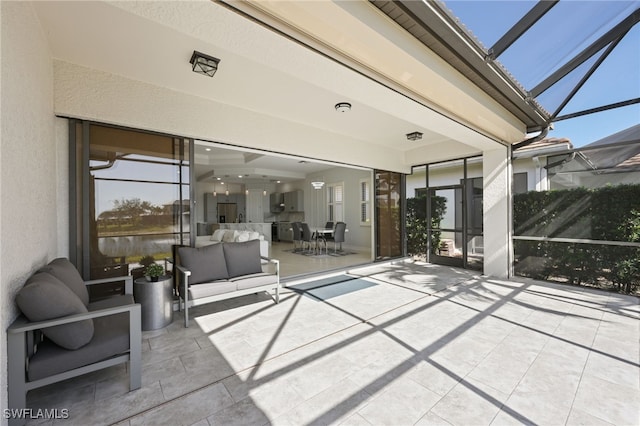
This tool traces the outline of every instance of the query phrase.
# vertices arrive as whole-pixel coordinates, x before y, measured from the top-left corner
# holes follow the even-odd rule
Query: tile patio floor
[[[190,329],[184,329],[179,314],[167,329],[143,333],[143,388],[129,393],[125,366],[113,368],[31,392],[27,400],[31,408],[69,408],[70,419],[53,424],[98,425],[269,425],[343,424],[348,425],[488,425],[537,424],[640,425],[640,307],[637,298],[521,279],[506,281],[474,276],[472,272],[436,265],[403,263],[371,266],[338,276],[290,286],[277,306],[265,295],[254,295],[195,308]]]

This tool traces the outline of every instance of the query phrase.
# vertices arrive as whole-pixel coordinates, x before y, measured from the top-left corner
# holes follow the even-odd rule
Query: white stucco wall
[[[2,360],[0,368],[0,407],[7,407],[7,374],[6,329],[17,315],[14,299],[15,294],[32,272],[59,254],[65,243],[59,244],[60,236],[68,234],[67,229],[60,230],[61,223],[58,219],[58,211],[63,208],[58,205],[60,190],[56,162],[60,155],[57,144],[55,119],[53,113],[53,67],[48,45],[31,3],[1,1],[0,5],[1,55],[1,114],[2,120],[0,153],[0,277],[1,311],[0,342]]]
[[[335,153],[340,153],[340,160],[347,164],[404,172],[408,171],[402,151],[381,146],[373,150],[368,142],[351,138],[296,122],[289,122],[283,126],[284,119],[160,87],[94,69],[56,60],[54,64],[55,84],[55,113],[59,115],[93,120],[135,128],[236,145],[251,148],[261,149],[330,161],[335,161]],[[300,143],[300,135],[305,135],[304,143]],[[369,153],[363,157],[362,152]]]
[[[483,204],[484,262],[484,274],[498,278],[508,278],[510,274],[510,268],[511,258],[510,254],[511,238],[510,193],[512,174],[510,156],[508,150],[506,147],[483,152]]]

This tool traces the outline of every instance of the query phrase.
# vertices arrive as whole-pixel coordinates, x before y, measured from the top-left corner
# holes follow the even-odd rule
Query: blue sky
[[[555,70],[589,45],[640,6],[640,0],[631,1],[591,0],[562,0],[507,50],[498,59],[506,68],[528,91]],[[559,115],[575,112],[640,97],[640,25],[636,25],[627,34]],[[445,0],[446,4],[467,28],[488,48],[492,45],[537,2],[532,0],[473,1],[460,0]],[[640,123],[640,104],[556,122],[548,137],[568,137],[577,148]],[[597,58],[591,60],[538,97],[538,102],[552,113]]]

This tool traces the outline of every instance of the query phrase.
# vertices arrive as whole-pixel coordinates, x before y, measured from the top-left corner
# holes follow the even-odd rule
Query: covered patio
[[[639,298],[525,279],[501,280],[475,275],[472,271],[409,261],[379,264],[334,275],[288,282],[281,303],[276,305],[265,295],[253,295],[194,308],[192,326],[186,330],[178,317],[165,329],[143,333],[143,388],[128,393],[128,380],[124,365],[30,392],[27,405],[34,409],[68,409],[69,417],[62,424],[121,424],[225,425],[380,424],[603,424],[640,424],[640,311]]]

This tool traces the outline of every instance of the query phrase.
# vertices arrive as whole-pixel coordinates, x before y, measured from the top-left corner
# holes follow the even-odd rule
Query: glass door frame
[[[444,256],[436,254],[437,249],[429,251],[430,257],[429,262],[458,267],[467,268],[467,230],[466,221],[467,221],[465,189],[466,184],[458,184],[456,185],[448,185],[428,188],[427,205],[427,229],[428,241],[432,242],[432,236],[434,232],[450,232],[454,233],[454,243],[456,234],[462,234],[462,257],[458,258],[453,256]],[[442,228],[444,227],[434,228],[432,225],[432,197],[439,191],[454,190],[454,198],[453,202],[454,210],[453,214],[454,220],[453,228]],[[461,227],[457,228],[458,207],[461,208]],[[459,206],[457,197],[458,191],[461,194]]]
[[[471,229],[471,225],[469,222],[469,209],[468,207],[472,205],[469,197],[473,197],[472,179],[468,177],[468,160],[482,158],[481,156],[473,156],[426,164],[414,167],[425,167],[425,180],[426,204],[427,240],[426,261],[432,263],[465,268],[470,269],[469,254],[469,237],[483,236],[483,229],[478,234],[477,229]],[[459,190],[461,194],[461,198],[459,207],[454,199],[454,206],[462,209],[461,215],[462,227],[458,228],[454,220],[454,228],[432,228],[432,197],[435,191],[448,189]],[[458,233],[462,233],[462,259],[452,257],[436,255],[432,245],[432,234],[437,231],[444,231]],[[431,166],[462,161],[462,172],[460,178],[459,183],[436,186],[430,186],[430,176]],[[454,218],[457,216],[454,211]]]

